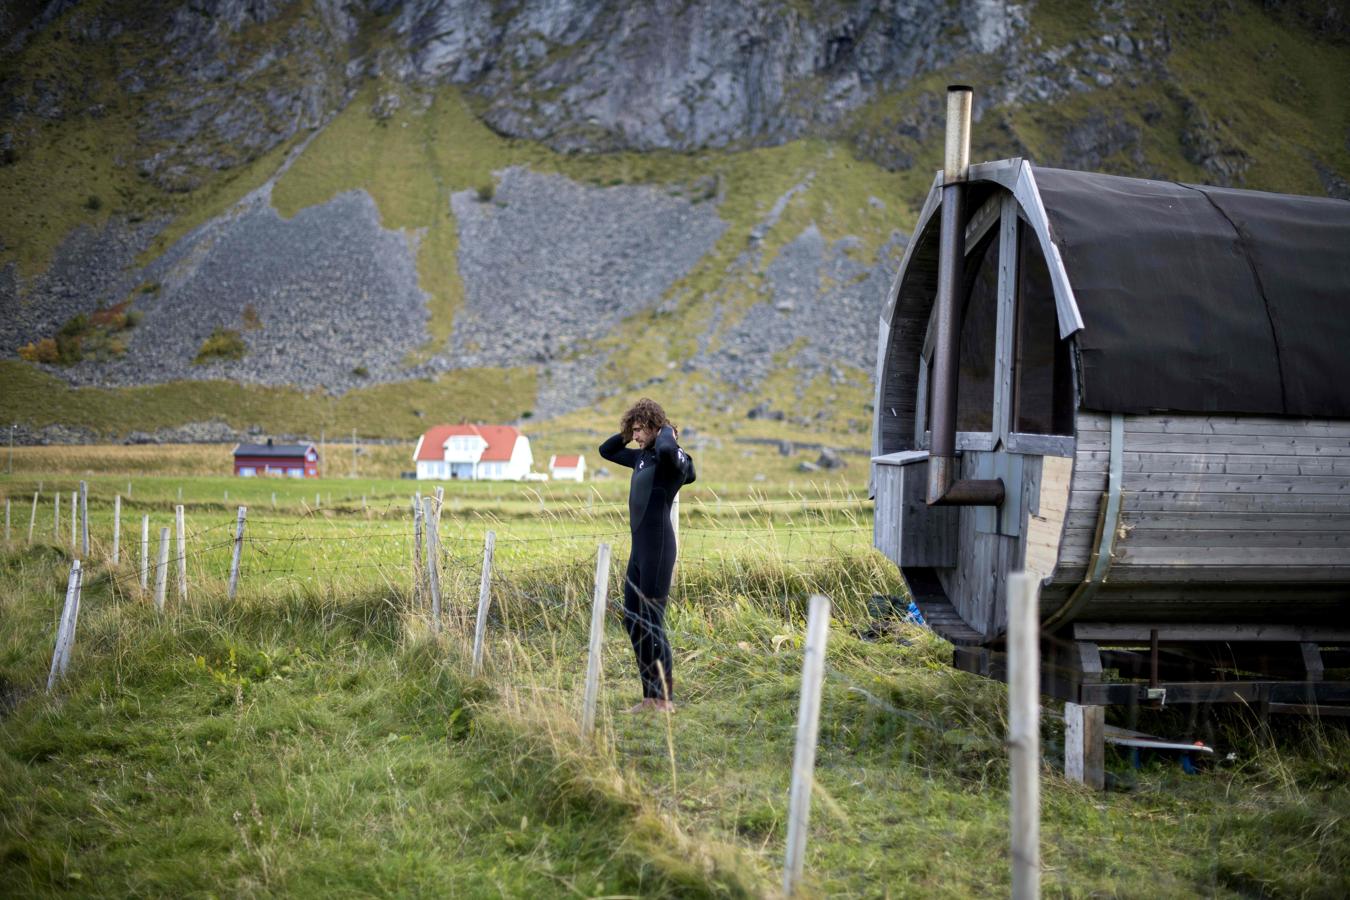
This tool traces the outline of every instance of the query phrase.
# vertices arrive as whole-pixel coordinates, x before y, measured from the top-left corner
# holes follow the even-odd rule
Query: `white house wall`
[[[479,445],[471,457],[465,455],[463,451],[456,452],[450,448],[448,441],[444,460],[419,460],[416,465],[417,480],[450,481],[456,472],[461,480],[522,480],[532,468],[533,458],[528,439],[522,435],[517,438],[510,459],[506,461],[481,461],[481,455],[486,446],[485,442]]]
[[[514,480],[523,479],[531,470],[533,463],[533,457],[528,438],[521,434],[516,440],[511,457],[504,470],[503,478]]]

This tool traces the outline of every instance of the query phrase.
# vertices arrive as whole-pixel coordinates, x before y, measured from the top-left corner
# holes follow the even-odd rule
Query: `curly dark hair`
[[[643,425],[653,430],[658,430],[666,425],[675,426],[668,418],[663,408],[653,400],[646,398],[641,398],[635,403],[623,414],[620,424],[620,430],[625,442],[632,440],[633,431],[636,426]]]

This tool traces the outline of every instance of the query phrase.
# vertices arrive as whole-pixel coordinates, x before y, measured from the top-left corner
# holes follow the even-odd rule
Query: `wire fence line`
[[[213,522],[188,519],[183,531],[184,551],[178,550],[176,533],[170,538],[169,569],[187,568],[193,581],[208,587],[230,577],[230,558],[238,543],[238,583],[246,589],[260,579],[271,583],[288,578],[330,579],[355,573],[383,572],[385,581],[395,585],[413,575],[415,534],[408,504],[391,499],[382,509],[404,515],[405,521],[392,525],[381,519],[350,527],[347,533],[324,533],[322,527],[342,528],[347,521],[318,520],[302,499],[303,512],[280,516],[264,503],[261,517],[247,523],[243,536],[236,542],[234,518]],[[621,551],[630,531],[626,521],[607,529],[566,527],[584,523],[578,504],[568,504],[561,513],[553,509],[545,519],[548,535],[511,535],[509,524],[488,516],[475,516],[473,533],[464,533],[466,517],[454,516],[449,527],[438,518],[438,564],[448,574],[453,570],[478,571],[484,530],[499,531],[493,591],[509,594],[509,583],[501,575],[508,570],[516,579],[536,579],[562,573],[578,573],[594,560],[594,551],[583,555],[568,549],[586,541],[614,543]],[[749,557],[768,548],[776,551],[784,564],[799,567],[837,562],[840,554],[857,554],[858,546],[839,547],[834,541],[866,533],[861,527],[816,527],[766,521],[755,515],[737,516],[735,521],[681,527],[678,578],[692,565],[720,569],[712,577],[736,577],[744,572]],[[156,534],[144,543],[135,532],[133,514],[121,542],[120,559],[99,575],[112,589],[125,593],[147,592],[155,579],[142,576],[141,569],[157,570]],[[697,500],[697,505],[759,512],[778,507],[828,512],[857,501],[857,497],[733,502]],[[824,539],[830,540],[808,555],[799,541]],[[528,554],[532,564],[523,565],[511,548]],[[626,509],[626,504],[596,504],[596,508]],[[451,509],[443,500],[437,508],[442,515]],[[409,593],[416,597],[419,587],[413,582]]]

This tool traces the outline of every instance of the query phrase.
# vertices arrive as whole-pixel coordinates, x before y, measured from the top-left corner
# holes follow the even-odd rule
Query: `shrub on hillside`
[[[112,307],[96,309],[89,317],[89,325],[102,328],[112,331],[119,331],[128,327],[128,312],[129,302],[125,301]]]
[[[490,182],[480,185],[477,189],[477,200],[482,203],[487,203],[492,201],[495,195],[495,184]]]
[[[253,304],[247,304],[244,308],[242,314],[242,319],[245,330],[260,330],[263,326],[258,312]]]
[[[30,362],[56,364],[59,360],[58,349],[54,338],[46,338],[30,343],[20,348],[18,352],[20,358]]]
[[[81,313],[74,316],[65,323],[58,332],[58,336],[73,337],[78,337],[85,333],[89,327],[90,321],[87,315]]]
[[[238,330],[224,328],[217,326],[203,343],[193,361],[194,366],[217,360],[235,360],[242,359],[248,348]]]
[[[108,308],[99,308],[88,314],[77,314],[64,323],[55,336],[30,343],[19,350],[20,357],[28,361],[60,365],[71,365],[85,358],[105,359],[111,356],[122,356],[126,351],[126,341],[119,334],[136,325],[140,315],[129,309],[129,301]]]

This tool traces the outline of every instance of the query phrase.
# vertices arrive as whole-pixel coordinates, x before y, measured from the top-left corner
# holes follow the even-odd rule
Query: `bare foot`
[[[672,713],[676,712],[676,706],[672,701],[661,699],[652,701],[652,709],[657,712]]]
[[[627,713],[634,714],[650,711],[658,701],[651,698],[645,698],[627,710]]]

